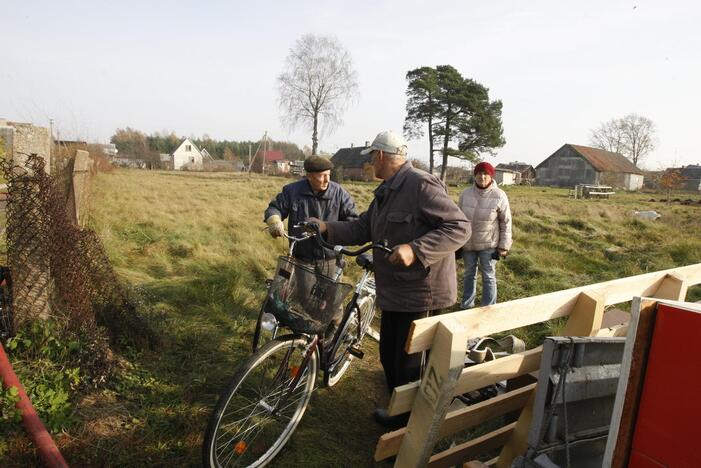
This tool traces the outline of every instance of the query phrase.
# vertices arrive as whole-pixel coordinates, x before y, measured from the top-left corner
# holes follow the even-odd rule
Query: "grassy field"
[[[242,175],[136,171],[121,170],[98,175],[94,186],[89,224],[98,232],[121,279],[142,291],[144,313],[163,339],[159,350],[127,350],[118,356],[121,372],[106,390],[82,396],[75,406],[80,421],[57,437],[66,458],[76,466],[108,465],[121,466],[198,466],[203,432],[208,414],[237,363],[249,354],[251,333],[264,290],[264,279],[271,274],[277,256],[286,252],[286,244],[263,233],[262,212],[287,179]],[[514,245],[510,256],[498,265],[499,302],[671,267],[701,262],[701,207],[648,201],[659,195],[618,193],[610,200],[581,201],[568,198],[567,190],[532,187],[506,187],[514,216]],[[356,362],[339,386],[317,391],[297,432],[274,465],[278,466],[372,466],[373,447],[384,430],[370,419],[373,408],[388,401],[374,340],[366,339],[366,359]],[[347,187],[361,209],[368,207],[376,184],[348,183]],[[517,331],[531,344],[558,328],[560,321]],[[636,220],[629,215],[632,209],[659,211],[663,217],[655,222]],[[699,288],[690,290],[691,299],[701,299]],[[455,200],[463,187],[451,187]]]

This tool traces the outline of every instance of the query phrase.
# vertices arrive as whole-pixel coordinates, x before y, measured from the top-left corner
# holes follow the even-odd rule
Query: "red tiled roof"
[[[567,144],[583,157],[599,172],[614,172],[627,173],[642,174],[641,170],[636,167],[631,161],[619,153],[610,152],[600,149],[584,146]]]
[[[270,162],[282,160],[284,159],[284,155],[282,151],[274,150],[269,150],[264,152],[265,156],[265,160],[266,162]]]

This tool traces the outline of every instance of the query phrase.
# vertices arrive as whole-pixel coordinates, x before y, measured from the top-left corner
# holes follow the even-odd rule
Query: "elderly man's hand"
[[[393,265],[399,265],[407,267],[413,264],[416,260],[416,256],[412,248],[409,244],[401,244],[393,247],[393,253],[390,255],[389,260]]]
[[[321,234],[326,233],[327,229],[326,223],[319,219],[314,217],[311,217],[306,219],[307,222],[315,223],[319,226],[319,230]]]
[[[284,232],[284,225],[279,215],[271,215],[266,221],[270,235],[274,238],[282,236]]]

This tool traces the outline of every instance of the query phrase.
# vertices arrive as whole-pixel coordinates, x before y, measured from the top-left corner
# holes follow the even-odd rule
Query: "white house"
[[[172,154],[173,165],[173,169],[178,170],[202,170],[203,166],[203,156],[201,152],[189,138],[186,138]]]
[[[497,167],[495,173],[495,179],[498,185],[513,185],[517,183],[518,176],[520,175],[518,172],[510,169],[501,168]]]

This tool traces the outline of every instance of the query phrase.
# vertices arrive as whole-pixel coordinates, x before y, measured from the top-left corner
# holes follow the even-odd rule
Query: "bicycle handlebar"
[[[316,237],[317,242],[322,246],[348,256],[357,256],[371,249],[377,249],[389,254],[393,253],[393,249],[389,248],[386,241],[379,243],[374,243],[366,245],[355,251],[349,250],[341,246],[331,244],[325,241],[320,232],[319,226],[317,223],[304,221],[294,226],[304,229],[306,233],[310,233],[309,235],[301,237],[300,240],[309,238],[310,237]]]

